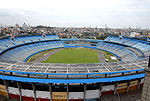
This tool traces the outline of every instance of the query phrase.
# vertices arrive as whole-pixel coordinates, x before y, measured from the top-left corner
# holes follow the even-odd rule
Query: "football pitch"
[[[60,50],[51,56],[46,60],[41,63],[99,63],[99,56],[97,51],[92,49],[82,48],[66,48],[61,50]]]

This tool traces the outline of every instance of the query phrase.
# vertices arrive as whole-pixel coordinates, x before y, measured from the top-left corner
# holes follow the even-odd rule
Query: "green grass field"
[[[109,62],[118,62],[118,60],[111,60],[111,56],[115,56],[114,55],[108,52],[104,51],[103,52],[103,53],[106,59],[108,59]]]
[[[99,63],[99,61],[98,52],[92,49],[80,48],[65,48],[67,49],[63,49],[55,53],[55,54],[51,56],[46,60],[41,63]]]

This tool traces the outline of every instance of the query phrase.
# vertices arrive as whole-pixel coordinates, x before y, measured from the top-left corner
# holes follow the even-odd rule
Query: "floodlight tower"
[[[149,58],[148,67],[145,68],[145,72],[146,74],[143,88],[142,97],[142,101],[150,101],[150,55]]]

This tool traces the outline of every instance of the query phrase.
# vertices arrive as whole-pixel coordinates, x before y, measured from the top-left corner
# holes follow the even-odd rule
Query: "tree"
[[[0,37],[5,35],[4,34],[4,33],[0,33]]]

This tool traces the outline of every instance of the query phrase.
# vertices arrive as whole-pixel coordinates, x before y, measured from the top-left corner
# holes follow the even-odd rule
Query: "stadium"
[[[119,37],[108,37],[104,40],[88,39],[61,39],[56,35],[46,35],[45,37],[41,36],[30,36],[18,37],[16,36],[13,40],[9,38],[4,37],[0,39],[0,94],[9,98],[16,99],[23,101],[100,101],[104,96],[125,93],[135,90],[140,89],[143,85],[145,75],[144,68],[147,67],[148,61],[148,57],[150,53],[150,44],[146,41],[135,39]],[[114,62],[106,62],[105,57],[101,58],[98,57],[97,62],[93,61],[93,57],[89,62],[72,63],[58,62],[43,63],[39,62],[30,62],[34,57],[38,58],[38,55],[46,51],[50,53],[55,52],[52,54],[50,54],[50,57],[59,51],[66,49],[84,49],[92,51],[97,51],[100,56],[102,51],[107,52],[118,60]],[[48,56],[45,56],[47,60]],[[63,58],[59,59],[63,61]]]

